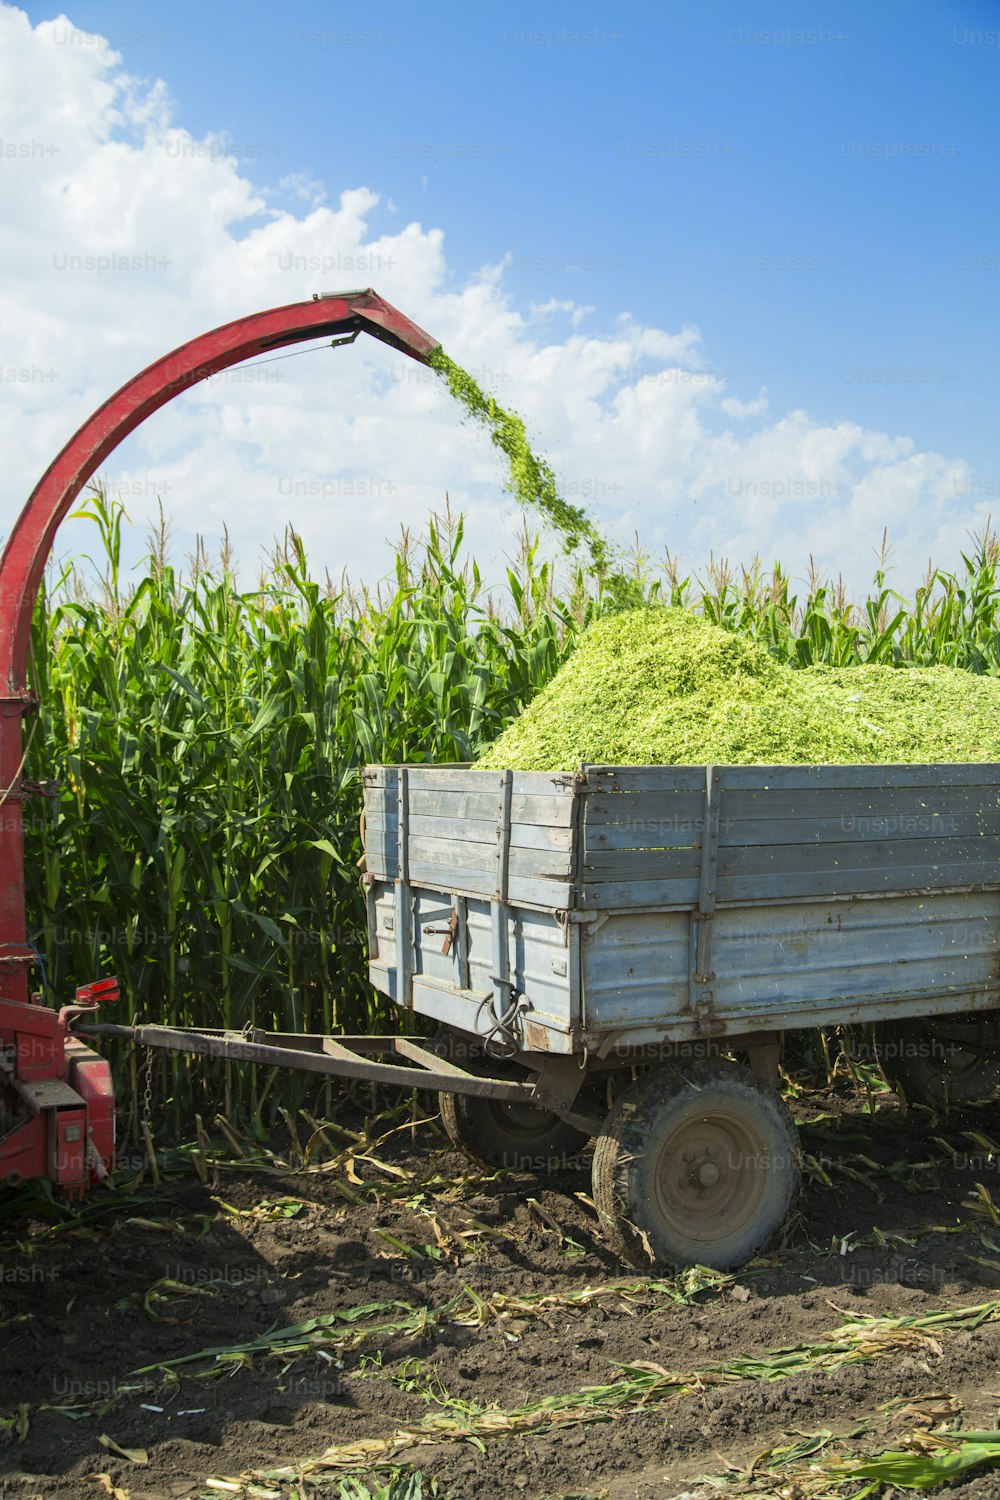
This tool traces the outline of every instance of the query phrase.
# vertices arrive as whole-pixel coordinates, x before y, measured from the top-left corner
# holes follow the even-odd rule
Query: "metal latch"
[[[447,927],[439,927],[427,926],[422,929],[425,935],[445,934],[445,940],[440,951],[443,955],[448,956],[456,939],[458,930],[458,911],[452,913],[450,920]]]
[[[60,783],[55,780],[32,781],[25,779],[20,782],[20,790],[26,795],[34,795],[49,799],[54,799],[58,797],[60,789]]]

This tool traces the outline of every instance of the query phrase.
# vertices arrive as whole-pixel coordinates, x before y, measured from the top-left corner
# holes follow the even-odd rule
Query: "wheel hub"
[[[499,1128],[513,1136],[522,1137],[528,1142],[535,1140],[539,1134],[558,1123],[558,1116],[551,1112],[521,1101],[510,1102],[489,1100],[490,1113]]]
[[[768,1164],[759,1139],[742,1118],[721,1113],[680,1124],[661,1144],[655,1177],[656,1193],[660,1210],[675,1230],[686,1238],[709,1245],[738,1232],[754,1216],[765,1190]]]

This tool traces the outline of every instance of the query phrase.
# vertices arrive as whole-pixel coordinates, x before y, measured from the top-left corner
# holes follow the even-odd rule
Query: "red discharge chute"
[[[87,420],[52,463],[26,503],[8,539],[0,563],[0,685],[0,796],[6,794],[0,826],[0,997],[27,1000],[25,965],[32,957],[25,947],[23,848],[20,803],[23,716],[34,707],[25,680],[33,608],[56,531],[82,488],[121,441],[152,413],[185,390],[237,363],[294,344],[323,337],[349,338],[364,331],[423,363],[438,345],[436,341],[370,289],[324,296],[247,316],[205,333],[162,357],[125,384]]]

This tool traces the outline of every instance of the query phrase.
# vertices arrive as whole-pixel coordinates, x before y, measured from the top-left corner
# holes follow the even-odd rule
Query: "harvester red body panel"
[[[0,1183],[45,1176],[71,1196],[107,1174],[113,1161],[114,1119],[113,1089],[108,1064],[70,1032],[74,1021],[117,996],[117,982],[105,980],[77,991],[76,1004],[57,1011],[29,992],[28,971],[36,957],[26,932],[22,800],[32,790],[23,780],[23,720],[39,706],[27,686],[26,673],[34,604],[57,529],[82,489],[120,442],[153,412],[185,390],[231,366],[291,345],[329,336],[334,344],[351,341],[363,331],[424,363],[438,343],[371,290],[324,295],[244,317],[195,338],[149,366],[124,385],[86,421],[48,468],[15,522],[0,560],[0,1005]]]

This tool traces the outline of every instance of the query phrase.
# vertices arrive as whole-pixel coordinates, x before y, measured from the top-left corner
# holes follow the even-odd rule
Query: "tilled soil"
[[[1000,1427],[1000,1321],[915,1334],[866,1361],[826,1369],[815,1360],[783,1379],[717,1378],[719,1364],[822,1340],[851,1316],[894,1317],[972,1306],[1000,1298],[1000,1216],[989,1195],[997,1180],[995,1105],[948,1113],[900,1112],[890,1095],[873,1119],[863,1100],[845,1094],[802,1097],[796,1106],[810,1163],[803,1194],[782,1245],[718,1286],[650,1278],[617,1262],[602,1242],[585,1175],[484,1174],[445,1145],[433,1124],[400,1131],[345,1158],[343,1136],[305,1171],[272,1163],[220,1167],[216,1185],[185,1174],[122,1197],[94,1194],[79,1221],[50,1234],[42,1200],[21,1194],[6,1204],[0,1272],[0,1496],[65,1500],[123,1492],[132,1500],[227,1494],[338,1495],[342,1472],[307,1467],[328,1449],[408,1431],[389,1458],[424,1475],[424,1493],[471,1500],[506,1494],[619,1500],[718,1492],[705,1475],[742,1490],[807,1496],[796,1474],[758,1456],[811,1435],[829,1434],[818,1455],[877,1453],[936,1421],[978,1430]],[[682,1391],[580,1412],[578,1422],[461,1438],[460,1426],[490,1408],[509,1413],[529,1402],[611,1384],[640,1362],[683,1376]],[[249,1342],[270,1331],[373,1303],[388,1304],[376,1321],[399,1324],[413,1309],[428,1309],[423,1325],[338,1345],[305,1332],[297,1350],[191,1362],[139,1374],[143,1367]],[[970,1500],[1000,1498],[1000,1476],[980,1469],[955,1485]],[[268,1472],[307,1464],[298,1488]],[[431,1416],[452,1422],[438,1434],[413,1431]],[[101,1436],[149,1461],[139,1464],[101,1443]]]

